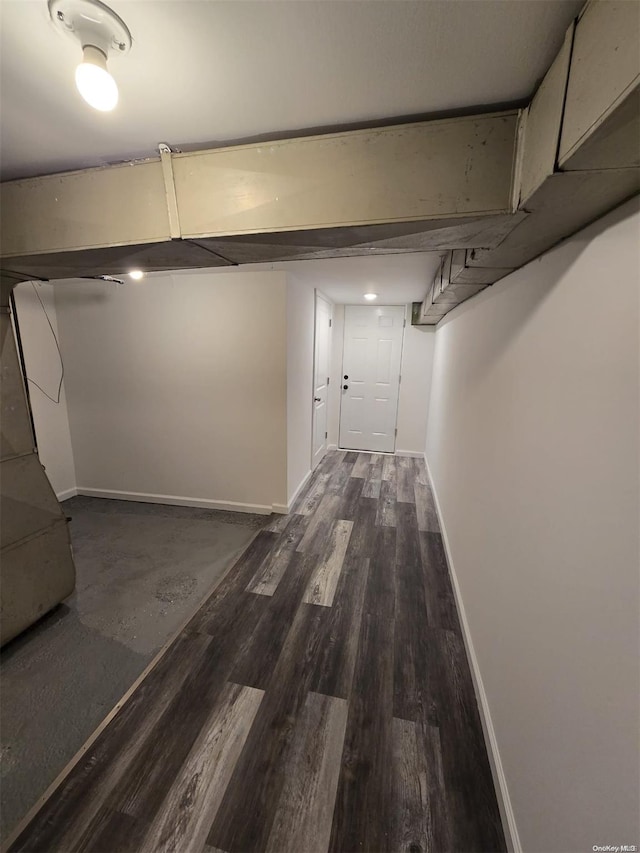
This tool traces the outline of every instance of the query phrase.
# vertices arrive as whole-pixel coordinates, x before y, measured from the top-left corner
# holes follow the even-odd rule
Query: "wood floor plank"
[[[335,520],[331,527],[325,552],[317,563],[316,567],[308,583],[303,602],[331,607],[333,603],[334,597],[353,527],[353,522],[345,520]]]
[[[394,716],[416,722],[424,709],[425,704],[432,700],[426,696],[430,682],[426,678],[428,662],[424,660],[422,639],[427,622],[427,612],[421,550],[414,505],[399,502],[397,508],[396,571],[397,575],[394,629]]]
[[[430,627],[446,629],[461,635],[461,629],[442,537],[439,533],[419,532],[422,565],[424,572],[425,598],[427,613],[427,621]]]
[[[309,693],[297,723],[286,763],[286,778],[266,848],[267,853],[326,853],[330,837],[347,716],[348,704],[342,699]]]
[[[331,479],[331,472],[322,472],[311,478],[305,492],[296,503],[295,512],[302,515],[308,516],[314,513],[322,498],[329,480]]]
[[[327,535],[332,523],[338,516],[337,514],[342,500],[338,495],[325,494],[309,522],[305,532],[297,547],[300,552],[317,554],[323,551]]]
[[[382,479],[382,475],[385,457],[385,454],[370,454],[370,468],[369,475],[371,479]]]
[[[350,464],[352,465],[356,463],[359,455],[357,451],[347,451],[345,454],[344,461],[346,464]]]
[[[240,624],[240,620],[246,621],[246,617],[255,613],[257,619],[268,604],[266,597],[247,592],[242,589],[235,589],[225,596],[209,600],[204,606],[201,611],[187,626],[186,631],[205,633],[225,643],[220,647],[226,649],[235,647],[229,645],[230,639],[229,634]],[[261,555],[257,555],[255,560],[252,560],[251,569],[247,574],[254,572]],[[238,577],[242,583],[246,582],[246,574],[239,569]],[[239,632],[236,638],[240,641],[244,639],[244,630]]]
[[[382,478],[383,480],[395,482],[397,477],[396,457],[392,455],[385,455],[383,459]]]
[[[326,494],[342,495],[347,485],[351,479],[351,474],[353,467],[353,463],[348,463],[344,462],[341,466],[337,468],[333,471],[326,487]]]
[[[265,524],[264,531],[274,533],[281,533],[286,527],[290,520],[288,514],[272,513],[269,518],[270,518],[269,522]]]
[[[285,780],[285,758],[299,712],[305,700],[311,675],[311,666],[323,637],[328,608],[304,604],[299,608],[274,672],[273,683],[277,689],[267,690],[254,725],[251,730],[226,791],[207,840],[208,844],[230,851],[262,851],[270,834],[279,799]]]
[[[416,483],[425,486],[430,486],[426,464],[424,458],[413,458],[413,464],[415,480]]]
[[[212,625],[220,624],[220,620],[229,619],[229,601],[233,599],[240,601],[236,596],[245,589],[272,548],[278,542],[279,534],[265,531],[260,531],[234,566],[228,573],[209,598],[194,616],[187,626],[186,631],[208,633]]]
[[[303,596],[308,586],[310,577],[316,566],[315,555],[305,555],[295,551],[290,553],[290,560],[285,573],[277,590],[262,614],[244,649],[237,654],[229,679],[240,684],[266,690],[271,680],[283,647]]]
[[[346,452],[341,450],[334,450],[326,453],[316,470],[319,473],[327,473],[332,474],[344,465],[344,463]]]
[[[393,814],[391,842],[391,849],[401,851],[416,850],[425,851],[434,851],[430,836],[425,785],[421,778],[422,768],[419,758],[415,723],[400,719],[394,718],[392,726],[393,750]]]
[[[392,528],[378,528],[376,554],[371,560],[361,627],[354,683],[349,703],[349,711],[329,850],[339,853],[358,850],[381,851],[389,850],[390,815],[390,769],[392,756],[393,678],[393,630],[395,587],[394,567],[396,531]]]
[[[452,632],[438,629],[428,629],[429,641],[437,656],[438,678],[439,727],[441,744],[443,772],[452,837],[454,850],[505,850],[505,841],[496,801],[471,675],[462,639]]]
[[[375,525],[378,503],[375,499],[363,498],[361,497],[353,515],[353,528],[347,551],[347,556],[358,555],[366,557],[370,556],[375,552],[377,532]]]
[[[395,527],[397,522],[397,515],[396,511],[397,503],[397,489],[395,480],[381,480],[381,488],[376,516],[376,525],[383,526]]]
[[[359,453],[351,473],[351,477],[364,478],[368,476],[371,458],[369,453]]]
[[[365,482],[362,478],[351,477],[344,487],[341,493],[341,499],[336,512],[336,517],[345,520],[354,520],[359,504]]]
[[[136,853],[148,828],[147,822],[143,819],[130,816],[102,806],[98,812],[90,828],[74,843],[73,851],[79,853],[101,853],[105,850],[113,850],[119,853]]]
[[[191,669],[190,674],[144,742],[133,762],[129,765],[126,776],[120,778],[118,786],[110,795],[106,804],[116,810],[152,822],[160,808],[168,786],[184,762],[212,710],[216,707],[230,674],[236,654],[241,653],[249,642],[262,613],[271,600],[264,597],[242,592],[238,595],[243,599],[242,620],[232,631],[225,627],[212,626],[212,640],[200,665]]]
[[[140,853],[153,853],[194,850],[202,848],[219,807],[221,800],[262,700],[264,692],[252,688],[227,683],[214,710],[207,721],[175,779],[171,785],[156,818],[139,848]]]
[[[416,482],[414,485],[414,493],[418,523],[418,529],[425,532],[440,533],[440,529],[439,522],[432,493],[429,487]]]
[[[415,504],[415,494],[414,490],[415,478],[411,457],[400,457],[397,472],[397,498],[398,502],[405,502]]]
[[[376,499],[380,497],[381,488],[381,484],[382,484],[380,479],[367,479],[363,487],[362,492],[362,497],[374,498]]]
[[[395,851],[406,851],[419,850],[425,853],[448,853],[452,848],[441,760],[438,729],[428,726],[424,729],[418,724],[405,720],[393,719],[393,795],[391,849]]]
[[[418,742],[418,752],[423,770],[423,775],[426,780],[426,806],[428,813],[428,821],[431,832],[432,846],[433,851],[454,851],[453,834],[453,829],[448,806],[442,758],[442,751],[439,727],[429,725],[425,719],[416,724]]]
[[[371,462],[368,468],[367,476],[365,482],[362,492],[362,496],[372,498],[378,499],[380,495],[383,466],[383,457],[379,454],[371,454]]]
[[[353,556],[346,556],[334,602],[330,612],[323,642],[316,657],[310,687],[314,692],[347,699],[351,693],[358,648],[359,637],[369,566],[369,558],[359,556],[354,552]]]
[[[267,553],[247,587],[247,591],[262,595],[272,596],[277,588],[294,552],[306,530],[308,519],[305,515],[291,514],[289,524],[284,528],[277,541]]]

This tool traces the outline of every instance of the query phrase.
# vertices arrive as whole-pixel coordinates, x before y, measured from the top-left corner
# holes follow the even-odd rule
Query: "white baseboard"
[[[99,489],[78,486],[76,494],[81,495],[101,498],[170,505],[196,507],[268,515],[277,510],[270,505],[261,505],[236,502],[168,495],[164,495]]]
[[[464,640],[479,708],[484,737],[508,848],[513,853],[522,853],[522,849],[495,733],[492,721],[487,697],[484,687],[471,635],[461,592],[452,558],[443,517],[435,484],[430,469],[426,454],[422,454],[425,462],[432,490],[450,573]]]
[[[409,457],[424,459],[424,453],[420,451],[413,451],[400,449],[392,452],[364,450],[349,450],[349,452],[362,453],[376,453],[384,455],[391,455]],[[327,450],[334,450],[339,449],[337,445],[329,445]],[[346,450],[348,449],[344,448],[342,449]]]
[[[313,473],[313,471],[309,470],[302,479],[298,486],[295,490],[293,494],[289,499],[287,505],[273,504],[273,511],[277,513],[286,514],[290,512],[300,493],[307,484]]]
[[[77,495],[78,493],[77,489],[74,487],[62,491],[61,493],[56,493],[56,497],[59,502],[61,502]]]

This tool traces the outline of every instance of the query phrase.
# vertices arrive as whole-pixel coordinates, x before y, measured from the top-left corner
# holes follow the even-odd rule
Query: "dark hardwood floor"
[[[505,843],[436,513],[422,460],[339,451],[326,455],[291,514],[279,518],[262,532],[10,848],[14,851],[190,851],[272,851],[278,853],[381,851],[504,851]]]

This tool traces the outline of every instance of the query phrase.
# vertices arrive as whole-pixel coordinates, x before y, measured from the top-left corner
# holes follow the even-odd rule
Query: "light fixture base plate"
[[[130,50],[132,43],[131,33],[122,19],[112,10],[99,0],[49,0],[48,7],[51,20],[58,31],[79,41],[82,47],[90,44],[102,51],[107,57],[109,54],[124,55]]]

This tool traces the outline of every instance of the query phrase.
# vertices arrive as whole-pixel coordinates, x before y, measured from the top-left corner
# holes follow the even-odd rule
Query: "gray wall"
[[[638,592],[639,378],[638,371],[639,217],[637,200],[627,204],[454,311],[438,326],[426,449],[452,559],[522,846],[525,851],[590,851],[595,844],[638,844]]]

